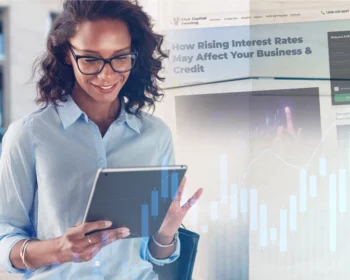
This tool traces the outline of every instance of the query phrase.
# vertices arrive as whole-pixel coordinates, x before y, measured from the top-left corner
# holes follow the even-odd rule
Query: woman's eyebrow
[[[93,54],[97,54],[99,55],[101,54],[97,51],[86,49],[81,49],[75,48],[76,50],[80,52],[84,52]],[[120,49],[114,52],[113,55],[127,50],[129,50],[132,48],[129,46],[127,47],[126,47],[122,49]]]

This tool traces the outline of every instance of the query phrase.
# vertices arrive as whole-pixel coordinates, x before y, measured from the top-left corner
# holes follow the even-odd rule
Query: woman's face
[[[119,54],[124,54],[131,51],[131,38],[127,26],[124,22],[117,20],[100,20],[92,22],[87,21],[78,25],[76,35],[68,41],[74,53],[79,56],[90,56],[99,57],[107,59]],[[105,65],[103,71],[98,74],[92,75],[85,75],[80,72],[71,50],[68,54],[69,63],[72,65],[77,83],[76,84],[76,89],[90,97],[96,102],[111,103],[116,99],[121,89],[129,77],[130,72],[120,73],[115,72],[108,63]]]

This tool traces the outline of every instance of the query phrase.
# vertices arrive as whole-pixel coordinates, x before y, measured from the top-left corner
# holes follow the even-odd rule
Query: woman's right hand
[[[107,230],[113,223],[106,221],[95,221],[97,222],[80,223],[68,229],[63,236],[56,239],[56,248],[57,260],[60,264],[68,262],[83,262],[91,260],[101,249],[103,247],[119,239],[122,239],[131,234],[128,228],[120,228]],[[106,230],[98,232],[85,236],[86,233],[101,229],[106,229]]]

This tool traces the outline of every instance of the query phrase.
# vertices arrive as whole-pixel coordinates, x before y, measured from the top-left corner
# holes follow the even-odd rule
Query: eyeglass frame
[[[76,63],[79,70],[83,75],[96,75],[102,72],[106,64],[109,64],[112,70],[117,73],[125,73],[131,71],[134,67],[136,63],[136,61],[138,57],[138,53],[137,51],[133,51],[117,55],[114,56],[108,59],[103,59],[105,58],[100,57],[85,55],[77,55],[73,50],[72,46],[69,44],[68,43],[68,47],[70,50]],[[101,69],[98,71],[94,73],[89,74],[83,73],[79,66],[78,60],[82,58],[90,58],[95,59],[102,60],[104,63]],[[134,61],[135,61],[133,65],[130,70],[124,71],[116,71],[113,67],[111,63],[112,60],[118,57],[121,57],[126,55],[134,55]]]

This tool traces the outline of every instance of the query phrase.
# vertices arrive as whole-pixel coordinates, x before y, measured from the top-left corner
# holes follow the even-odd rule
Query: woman
[[[174,163],[173,147],[170,129],[159,119],[140,110],[145,106],[152,105],[161,97],[157,83],[162,59],[167,56],[161,51],[163,37],[152,32],[149,18],[138,5],[122,0],[99,1],[65,0],[63,11],[55,21],[47,41],[47,52],[39,64],[41,75],[38,85],[38,102],[45,105],[42,109],[12,124],[4,137],[3,150],[0,166],[0,263],[11,273],[25,273],[26,279],[158,279],[149,261],[159,265],[174,261],[180,255],[180,245],[176,233],[188,209],[201,196],[202,190],[198,190],[184,206],[179,203],[184,186],[184,180],[160,230],[152,239],[125,239],[130,233],[128,228],[107,230],[85,237],[84,233],[97,229],[108,229],[112,224],[106,221],[81,224],[97,168],[107,167],[170,165]]]

